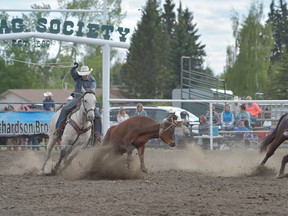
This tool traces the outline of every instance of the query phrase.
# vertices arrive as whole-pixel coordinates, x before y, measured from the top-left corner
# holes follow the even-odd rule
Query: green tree
[[[272,64],[277,61],[282,57],[283,53],[287,52],[288,42],[288,16],[287,5],[285,1],[279,0],[279,6],[276,6],[273,0],[270,5],[270,11],[268,14],[268,21],[266,22],[272,23],[272,27],[274,42],[274,46],[271,53],[271,60]]]
[[[285,100],[286,100],[288,95],[287,86],[288,79],[287,75],[288,61],[288,56],[285,52],[282,55],[282,60],[274,63],[271,68],[272,75],[270,77],[270,81],[268,85],[268,88],[264,91],[265,97],[266,99]]]
[[[285,84],[286,80],[287,73],[287,69],[288,63],[287,65],[288,41],[288,16],[287,5],[285,1],[279,0],[279,6],[275,5],[274,0],[270,5],[270,11],[268,15],[268,23],[272,24],[272,29],[274,41],[273,48],[270,55],[271,63],[269,73],[270,82],[268,84],[265,93],[266,98],[273,99],[287,99],[287,88]]]
[[[174,88],[180,85],[181,81],[181,56],[187,56],[191,57],[191,61],[192,65],[191,69],[198,71],[204,71],[203,65],[204,61],[204,57],[207,55],[204,49],[206,45],[202,45],[199,41],[200,35],[197,34],[198,30],[193,22],[193,14],[187,7],[183,12],[181,2],[178,9],[177,22],[175,28],[175,32],[173,40],[172,48],[173,52],[172,54],[173,64],[173,73],[175,73],[177,77],[174,84]],[[183,68],[189,68],[186,64]]]
[[[165,29],[161,21],[159,3],[155,0],[148,0],[142,12],[141,22],[138,23],[136,32],[132,36],[131,41],[131,45],[128,51],[126,65],[124,66],[126,75],[123,78],[129,92],[133,97],[146,98],[162,98],[165,93],[166,84],[171,80],[171,73],[167,67],[168,61],[168,54],[169,43]]]
[[[256,3],[252,3],[250,8],[249,13],[243,24],[241,29],[239,32],[239,52],[237,55],[236,60],[234,65],[228,67],[225,77],[227,82],[227,87],[235,93],[239,95],[253,95],[257,92],[263,92],[266,87],[268,79],[268,73],[270,61],[270,54],[272,47],[273,42],[271,32],[271,25],[268,23],[263,25],[261,21],[262,21],[263,17],[263,4],[261,3],[257,5]]]

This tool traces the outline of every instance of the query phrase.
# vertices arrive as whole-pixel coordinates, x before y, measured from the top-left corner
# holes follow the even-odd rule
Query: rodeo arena
[[[181,88],[172,90],[173,99],[129,99],[118,96],[110,85],[110,56],[111,48],[128,49],[130,45],[123,39],[130,30],[122,27],[117,30],[119,34],[119,41],[72,36],[41,32],[23,32],[0,34],[0,40],[8,40],[36,38],[88,44],[102,47],[102,89],[96,89],[103,96],[102,107],[98,107],[95,92],[86,91],[78,102],[77,108],[68,115],[64,126],[60,125],[55,134],[56,123],[61,111],[61,107],[68,101],[71,92],[60,89],[9,89],[0,95],[0,215],[6,216],[23,215],[82,215],[201,215],[287,215],[286,200],[288,193],[285,165],[288,160],[287,138],[288,116],[288,100],[264,100],[262,92],[257,92],[249,98],[234,95],[232,91],[226,89],[226,81],[191,70],[191,59],[185,56],[181,57]],[[240,119],[237,125],[223,122],[223,111],[228,106],[231,110],[236,108],[245,109],[249,103],[258,105],[260,112],[248,124]],[[35,9],[27,10],[0,9],[7,12],[67,12],[72,10]],[[55,101],[55,109],[46,111],[43,102],[44,97],[52,97]],[[77,71],[89,74],[89,69],[75,62],[72,67]],[[93,124],[98,114],[102,121],[102,135],[98,132],[97,124]],[[117,115],[120,109],[125,111],[128,117],[120,123]],[[158,101],[171,106],[154,106],[148,105]],[[148,114],[135,116],[136,108]],[[74,10],[79,13],[89,13],[89,10]],[[105,10],[102,23],[106,24]]]

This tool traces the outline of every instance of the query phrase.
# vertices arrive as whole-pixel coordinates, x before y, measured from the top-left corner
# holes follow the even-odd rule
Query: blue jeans
[[[58,129],[61,124],[65,121],[70,110],[76,106],[79,101],[80,101],[81,97],[74,97],[74,98],[62,107],[60,114],[56,123],[56,124],[55,128]]]
[[[77,105],[81,98],[82,97],[75,97],[65,105],[62,108],[55,127],[56,129],[66,120],[67,116],[71,109],[72,109]],[[94,127],[101,135],[102,133],[102,123],[101,116],[97,108],[95,108],[94,113]]]

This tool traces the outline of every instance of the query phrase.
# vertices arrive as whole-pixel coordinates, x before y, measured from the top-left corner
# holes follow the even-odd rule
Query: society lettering
[[[39,18],[36,22],[35,28],[37,32],[44,33],[60,34],[69,35],[74,35],[80,37],[85,36],[89,38],[98,38],[100,35],[100,33],[103,34],[103,38],[106,40],[110,40],[112,33],[115,32],[119,35],[119,42],[125,42],[127,38],[127,34],[130,33],[130,29],[122,27],[116,27],[109,25],[102,25],[91,23],[86,24],[79,20],[76,24],[72,21],[67,20],[63,23],[58,19],[52,19],[49,21],[45,18]],[[1,19],[0,28],[0,34],[18,33],[27,32],[32,26],[27,27],[24,23],[24,20],[20,18],[13,18],[10,22],[5,19]]]

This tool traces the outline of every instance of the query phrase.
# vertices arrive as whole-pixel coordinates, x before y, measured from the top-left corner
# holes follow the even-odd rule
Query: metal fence
[[[197,144],[201,138],[203,143],[208,143],[208,149],[212,150],[217,149],[233,148],[241,146],[244,146],[250,142],[250,147],[254,148],[258,147],[263,137],[264,137],[275,128],[279,118],[288,111],[288,100],[252,100],[248,102],[256,102],[261,107],[262,111],[257,120],[256,126],[246,133],[242,133],[241,136],[236,135],[241,132],[231,131],[224,131],[219,128],[218,134],[213,133],[213,126],[212,119],[210,119],[210,132],[211,136],[204,136],[200,137],[196,134],[191,134],[187,136],[178,137],[179,147],[184,145],[193,143]],[[121,103],[121,105],[128,104],[130,105],[135,103],[142,102],[144,106],[149,106],[161,103],[162,104],[171,105],[175,102],[186,103],[206,103],[208,108],[207,111],[212,117],[212,106],[223,107],[225,103],[232,103],[232,100],[175,100],[161,99],[163,100],[155,99],[110,99],[110,106]],[[42,140],[34,143],[28,138],[21,143],[21,138],[16,139],[12,137],[2,137],[0,132],[0,149],[23,150],[27,149],[38,150],[45,149],[46,145],[46,141]],[[268,127],[264,125],[264,121],[270,121],[271,125]],[[158,146],[152,144],[153,140],[146,146]],[[247,100],[240,100],[239,103],[247,103]],[[243,137],[250,133],[254,137]],[[110,117],[109,110],[102,110],[108,113],[108,118]],[[162,142],[156,141],[160,147],[165,146],[160,144]],[[8,104],[22,104],[16,102]],[[56,147],[59,149],[60,142]],[[109,123],[109,118],[105,121]],[[189,110],[193,113],[193,111]]]

